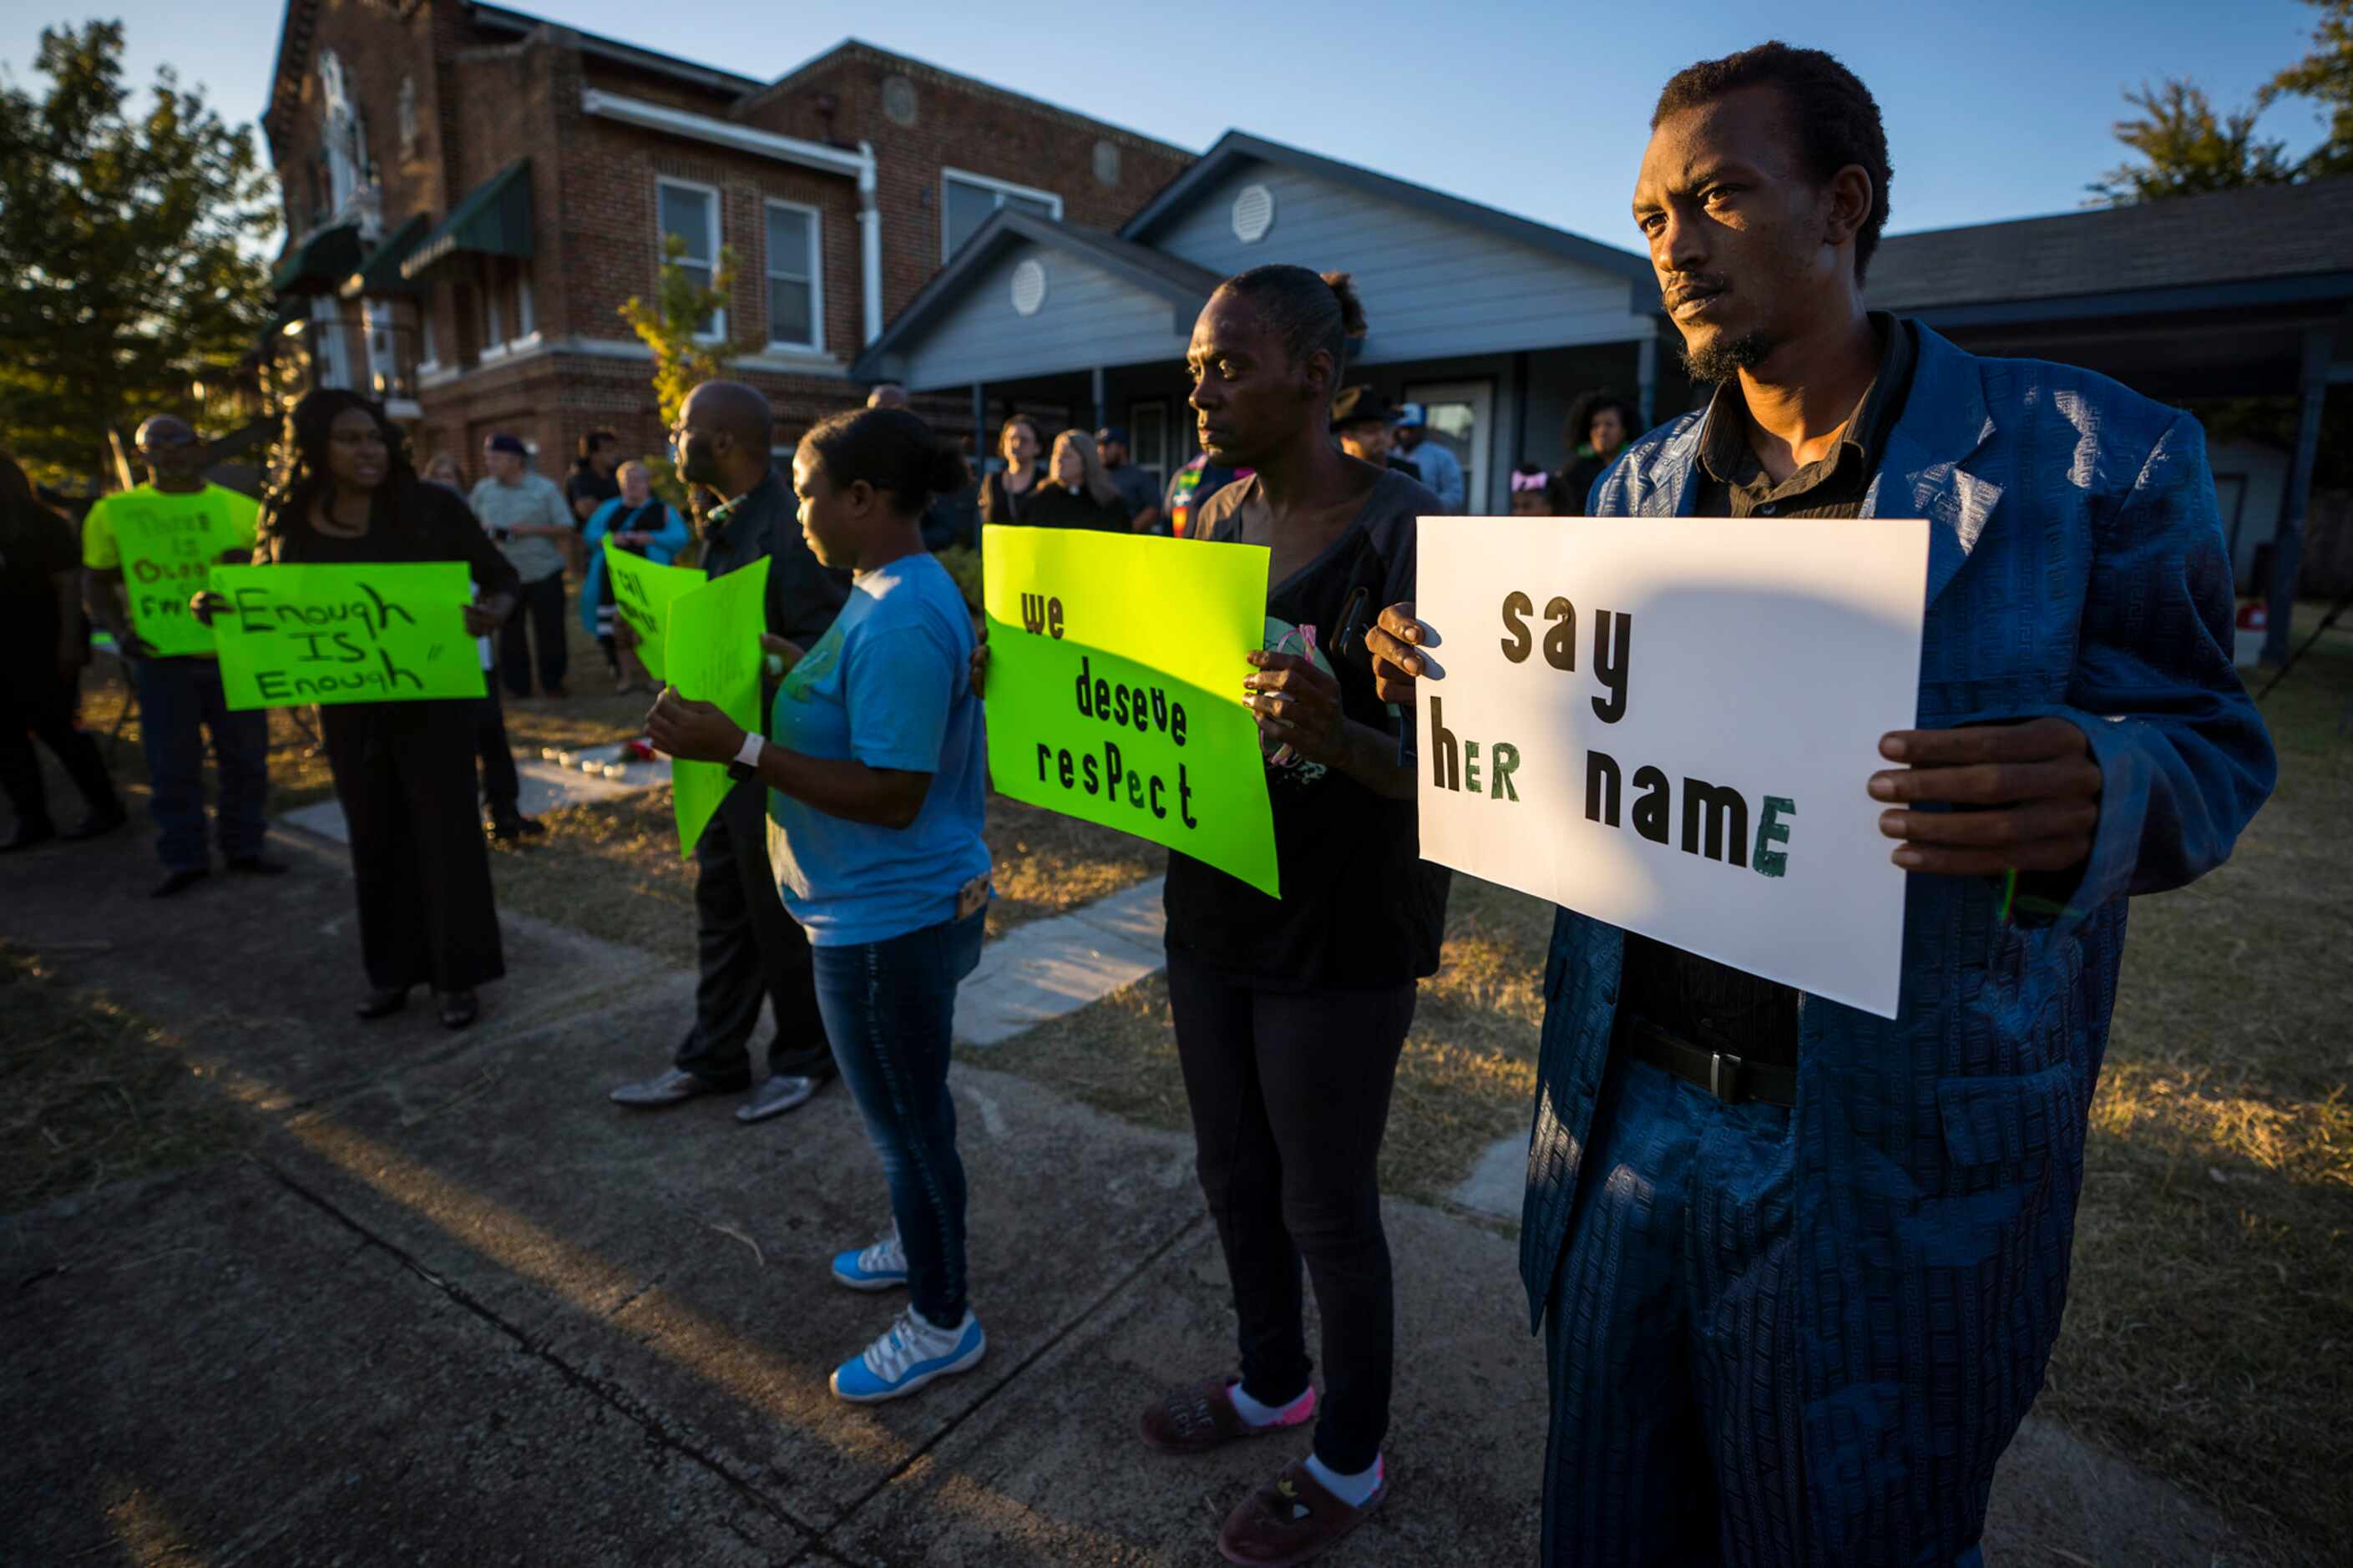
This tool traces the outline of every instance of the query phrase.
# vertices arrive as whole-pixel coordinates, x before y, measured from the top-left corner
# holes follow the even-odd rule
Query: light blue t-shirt
[[[953,579],[933,556],[920,552],[860,575],[830,628],[779,685],[767,733],[772,742],[815,758],[859,760],[870,766],[932,773],[932,782],[915,822],[902,830],[850,822],[771,790],[772,858],[784,902],[816,946],[842,946],[881,942],[954,919],[958,890],[992,866],[982,835],[986,746],[982,704],[969,689],[969,660],[975,644],[968,610]]]

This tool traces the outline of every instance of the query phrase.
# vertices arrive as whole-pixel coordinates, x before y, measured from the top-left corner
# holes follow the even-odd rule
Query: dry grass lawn
[[[2223,868],[2188,889],[2135,903],[2112,1038],[2095,1101],[2068,1315],[2040,1409],[2208,1498],[2281,1557],[2341,1563],[2353,1526],[2353,736],[2337,732],[2353,698],[2353,627],[2343,623],[2263,704],[2283,764],[2279,789]]]
[[[1383,1155],[1384,1188],[1421,1202],[1441,1202],[1485,1146],[1527,1126],[1542,1008],[1540,984],[1552,910],[1537,900],[1473,879],[1458,878],[1450,905],[1444,963],[1421,989],[1415,1024],[1401,1057]],[[960,1053],[974,1064],[1033,1077],[1100,1110],[1146,1124],[1180,1131],[1189,1124],[1163,977],[1156,975],[1001,1045]]]

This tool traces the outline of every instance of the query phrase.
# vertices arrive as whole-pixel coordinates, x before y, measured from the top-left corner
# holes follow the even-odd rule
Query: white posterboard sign
[[[1769,979],[1892,1019],[1897,1013],[1905,880],[1867,790],[1883,734],[1915,725],[1929,524],[1898,520],[1425,518],[1419,521],[1417,614],[1437,635],[1418,694],[1419,834],[1424,858]]]

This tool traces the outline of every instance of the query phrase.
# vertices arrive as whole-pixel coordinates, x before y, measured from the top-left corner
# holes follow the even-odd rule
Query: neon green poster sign
[[[238,531],[211,492],[195,496],[162,495],[142,490],[109,499],[104,505],[120,552],[125,598],[134,631],[157,655],[167,657],[213,653],[215,637],[189,609],[191,597],[207,584],[210,571],[226,551],[246,549],[253,542],[250,531]],[[237,497],[249,510],[253,504]]]
[[[210,586],[227,602],[213,615],[213,630],[229,709],[482,697],[486,691],[478,640],[466,631],[463,611],[472,597],[472,581],[463,562],[388,564],[217,565],[211,569]]]
[[[1267,778],[1256,725],[1241,682],[1252,672],[1243,657],[1264,643],[1268,552],[1261,547],[1082,531],[991,526],[983,535],[984,595],[990,646],[987,701],[989,760],[995,788],[1010,797],[1136,835],[1218,868],[1271,896],[1280,896]]]
[[[765,595],[770,562],[765,555],[750,565],[683,593],[669,603],[666,626],[670,684],[684,697],[716,704],[746,731],[764,731],[761,700],[762,650],[758,640],[766,628]],[[733,784],[726,764],[672,759],[674,808],[682,853],[689,856]]]
[[[668,681],[665,627],[668,607],[681,595],[703,586],[707,575],[699,569],[673,567],[656,563],[617,547],[608,536],[604,545],[607,585],[618,616],[628,623],[638,637],[637,655],[654,679]]]

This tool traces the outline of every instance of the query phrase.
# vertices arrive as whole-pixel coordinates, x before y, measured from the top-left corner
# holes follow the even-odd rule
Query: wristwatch
[[[757,777],[758,763],[766,742],[762,735],[755,731],[747,731],[744,742],[734,760],[726,764],[730,777],[738,782],[751,781]]]

